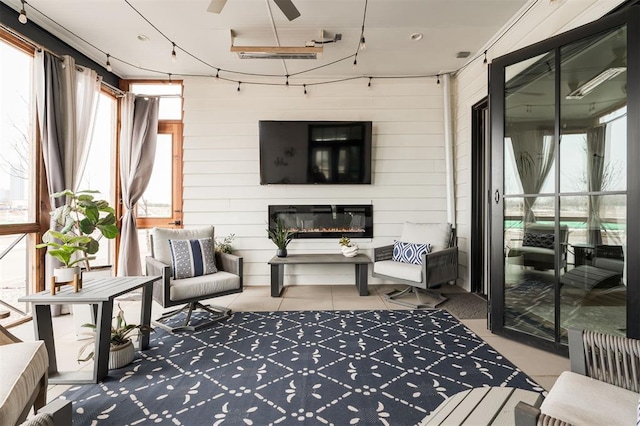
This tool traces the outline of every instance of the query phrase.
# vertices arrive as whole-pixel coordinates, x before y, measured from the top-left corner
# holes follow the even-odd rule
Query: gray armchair
[[[372,276],[407,285],[404,290],[397,290],[385,295],[385,299],[391,302],[416,309],[434,307],[448,299],[438,293],[426,291],[430,288],[436,288],[444,283],[456,281],[458,274],[458,251],[455,230],[450,224],[430,224],[405,222],[402,233],[396,244],[380,247],[374,249],[374,259]],[[431,247],[431,252],[419,254],[420,261],[413,263],[407,263],[394,259],[394,246],[397,250],[398,241],[408,243],[429,243]],[[404,295],[414,293],[418,303],[414,303],[401,299]],[[420,297],[419,291],[427,293],[433,301],[425,303]]]
[[[555,224],[549,224],[529,223],[525,227],[521,246],[509,248],[508,257],[522,257],[521,265],[540,270],[547,270],[555,268]],[[567,270],[567,257],[568,229],[568,225],[561,225],[560,230],[559,241],[561,253],[560,267]]]
[[[522,426],[547,425],[627,425],[636,424],[638,404],[640,397],[640,340],[583,330],[569,330],[569,344],[571,371],[565,371],[559,377],[540,406],[536,407],[522,402],[517,403],[515,410],[515,424]]]
[[[212,273],[196,274],[192,277],[177,278],[173,268],[176,261],[170,242],[176,248],[176,241],[190,241],[214,239],[214,226],[208,226],[203,228],[191,229],[174,229],[154,228],[151,237],[151,246],[152,256],[146,258],[146,275],[161,275],[162,279],[154,282],[153,299],[165,308],[183,305],[182,307],[166,312],[152,324],[172,332],[184,330],[193,331],[210,325],[214,322],[228,318],[231,314],[231,310],[225,307],[213,305],[205,305],[199,302],[207,299],[243,292],[243,261],[242,257],[214,251],[216,272]],[[205,321],[193,322],[192,313],[197,310],[202,310],[211,314],[211,320]],[[171,325],[177,316],[185,312],[184,322],[178,325]],[[196,252],[201,249],[205,252],[207,247],[212,251],[214,246],[203,246],[191,251]]]

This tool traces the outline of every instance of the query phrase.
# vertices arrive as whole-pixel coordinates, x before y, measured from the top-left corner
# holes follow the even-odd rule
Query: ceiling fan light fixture
[[[569,93],[566,97],[566,100],[581,99],[607,80],[609,80],[614,77],[621,73],[626,71],[626,67],[622,66],[620,67],[611,67],[606,69],[599,74],[594,77],[581,85],[574,90]]]

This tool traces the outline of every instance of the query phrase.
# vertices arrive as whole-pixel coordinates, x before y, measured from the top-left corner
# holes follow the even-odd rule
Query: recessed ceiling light
[[[149,37],[143,34],[141,34],[137,36],[138,40],[141,41],[148,41],[150,40]]]
[[[423,34],[421,33],[414,33],[410,35],[410,39],[413,41],[418,41],[422,39],[423,38]]]

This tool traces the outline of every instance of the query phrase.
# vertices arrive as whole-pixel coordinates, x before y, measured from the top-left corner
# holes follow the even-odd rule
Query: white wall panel
[[[206,78],[185,79],[184,122],[184,220],[186,227],[213,224],[219,237],[235,233],[234,248],[245,260],[245,284],[250,285],[268,285],[270,281],[268,261],[275,253],[275,247],[266,236],[267,208],[268,204],[374,204],[374,239],[356,239],[364,253],[371,254],[373,247],[389,243],[400,236],[403,221],[440,223],[446,220],[442,88],[429,79],[414,81],[373,80],[372,87],[367,87],[368,80],[308,87],[309,94],[304,96],[300,87],[255,86],[245,85],[237,92],[237,85],[222,82],[214,83]],[[259,157],[258,120],[369,120],[373,122],[372,185],[259,185]],[[287,269],[285,282],[299,284],[335,284],[354,285],[353,267],[340,267],[323,265],[305,265]],[[288,246],[291,253],[339,253],[338,240],[297,239]],[[370,279],[371,284],[381,281]]]

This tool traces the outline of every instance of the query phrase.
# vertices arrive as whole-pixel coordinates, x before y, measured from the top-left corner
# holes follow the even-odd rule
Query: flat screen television
[[[372,123],[368,121],[259,121],[260,171],[260,181],[261,185],[274,184],[371,184],[371,173]]]

